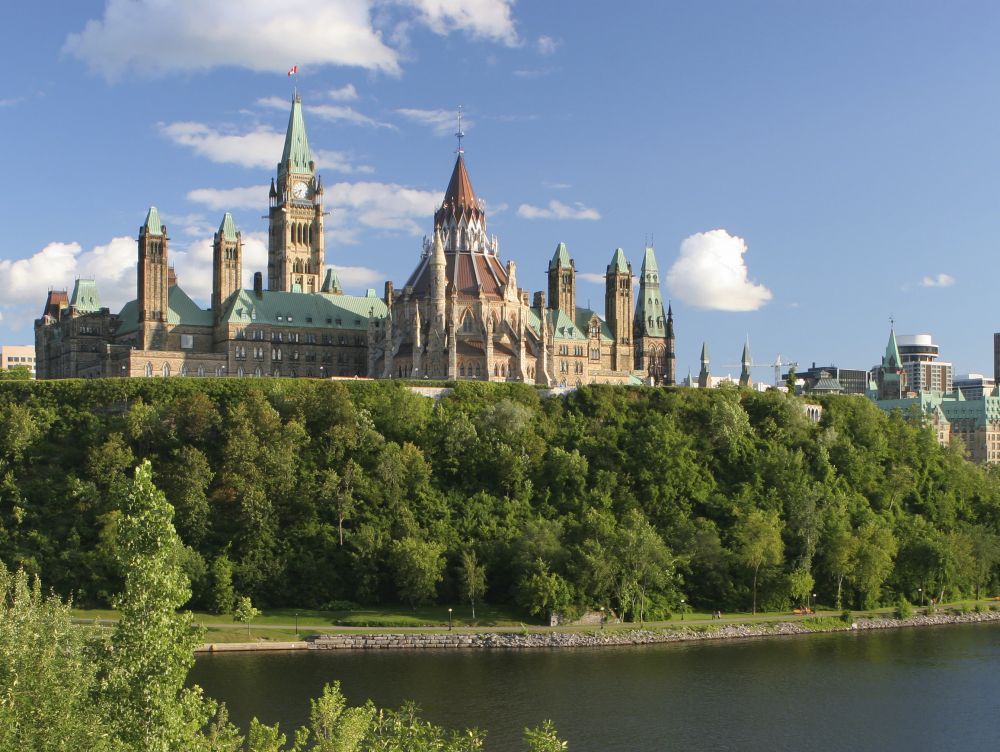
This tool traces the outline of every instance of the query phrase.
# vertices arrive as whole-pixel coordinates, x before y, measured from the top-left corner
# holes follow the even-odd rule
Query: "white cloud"
[[[417,9],[419,13],[418,19],[427,25],[433,32],[444,35],[454,30],[462,30],[474,37],[483,38],[501,42],[509,46],[516,46],[519,42],[512,17],[512,0],[403,0]]]
[[[542,35],[537,38],[536,47],[539,53],[545,56],[550,56],[554,54],[560,45],[560,42],[549,36],[545,35]]]
[[[383,281],[387,278],[382,273],[376,270],[361,266],[346,266],[332,265],[344,287],[363,287],[372,285]]]
[[[159,125],[160,133],[177,144],[189,147],[197,154],[217,163],[229,163],[251,168],[274,168],[279,160],[284,146],[284,134],[263,126],[244,134],[226,133],[205,124],[196,122],[176,122]],[[373,170],[369,166],[352,164],[348,155],[341,152],[322,150],[314,150],[313,155],[318,168],[344,173],[369,173]]]
[[[358,125],[396,129],[395,125],[378,121],[348,106],[322,104],[320,105],[304,105],[304,110],[308,113],[329,121],[343,121]],[[280,97],[272,96],[257,99],[257,105],[282,110],[288,110],[291,105],[290,101]]]
[[[102,18],[88,20],[81,31],[68,35],[62,51],[84,62],[92,70],[111,82],[127,75],[159,76],[174,72],[196,72],[226,66],[283,74],[294,63],[304,72],[324,65],[349,66],[395,75],[399,73],[401,52],[383,40],[382,28],[389,30],[391,43],[404,44],[405,28],[414,21],[442,35],[461,30],[470,36],[514,46],[519,43],[512,15],[512,0],[326,0],[317,3],[313,0],[240,0],[107,0]]]
[[[582,203],[576,202],[571,206],[556,200],[551,200],[547,207],[538,207],[528,204],[521,204],[517,211],[518,216],[527,219],[590,220],[599,220],[601,216],[598,210],[584,206]]]
[[[358,99],[358,95],[354,85],[349,83],[340,88],[328,91],[327,96],[334,101],[354,101]]]
[[[759,309],[773,297],[768,288],[749,279],[747,266],[743,257],[748,247],[742,238],[730,235],[726,230],[717,229],[690,236],[681,243],[679,257],[667,272],[667,286],[674,297],[699,308],[730,311],[750,311]]]
[[[268,203],[269,185],[254,186],[224,189],[202,188],[191,190],[186,194],[186,198],[190,201],[204,205],[214,210],[257,209],[263,209]]]
[[[175,71],[202,71],[221,66],[236,66],[256,71],[284,73],[292,63],[307,71],[310,66],[342,65],[395,74],[399,72],[398,53],[386,45],[370,20],[372,3],[367,0],[330,0],[320,3],[309,0],[242,0],[238,3],[225,0],[108,0],[102,19],[87,21],[82,31],[69,35],[63,49],[109,80],[115,80],[130,72],[151,77]]]
[[[956,280],[953,276],[945,273],[940,273],[936,275],[922,277],[921,286],[926,287],[949,287],[954,285]]]
[[[606,280],[606,275],[603,273],[579,272],[577,276],[587,282],[598,284],[605,284]]]
[[[553,182],[543,181],[542,185],[548,189],[557,190],[564,190],[572,187],[572,184],[561,182]]]
[[[436,136],[454,135],[457,130],[458,123],[457,118],[457,111],[435,109],[435,110],[412,108],[396,109],[397,113],[414,122],[430,127]],[[473,126],[473,122],[463,114],[462,127],[464,132]]]
[[[421,219],[425,225],[442,199],[439,192],[420,190],[394,184],[374,182],[362,182],[352,183],[342,182],[326,187],[326,203],[345,212],[347,222],[356,222],[366,227],[388,230],[402,231],[412,235],[421,235],[424,226],[416,221]]]

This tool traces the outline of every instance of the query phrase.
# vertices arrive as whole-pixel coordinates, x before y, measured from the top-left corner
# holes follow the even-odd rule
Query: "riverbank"
[[[835,617],[823,617],[795,621],[779,620],[749,624],[709,624],[647,628],[617,627],[585,631],[537,631],[464,633],[460,632],[386,633],[342,633],[321,635],[307,642],[212,643],[201,646],[197,652],[319,650],[516,649],[551,648],[589,648],[709,640],[727,640],[828,632],[878,630],[992,622],[1000,622],[1000,611],[985,611],[963,614],[916,615],[906,619],[886,618],[859,618],[848,624]]]

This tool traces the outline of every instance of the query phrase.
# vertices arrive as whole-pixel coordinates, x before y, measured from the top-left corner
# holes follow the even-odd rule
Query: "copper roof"
[[[453,172],[445,194],[443,205],[461,209],[468,208],[480,208],[464,163],[464,156],[460,153],[457,158]]]
[[[43,315],[55,318],[59,318],[59,312],[62,308],[66,308],[69,304],[69,298],[66,290],[56,291],[58,290],[50,290],[48,294]]]
[[[461,251],[446,254],[446,279],[449,285],[454,285],[460,297],[478,297],[481,290],[488,297],[496,299],[501,298],[508,279],[506,269],[495,255],[479,252]],[[431,288],[431,277],[429,257],[423,257],[405,285],[411,287],[415,296],[421,298],[429,296]]]

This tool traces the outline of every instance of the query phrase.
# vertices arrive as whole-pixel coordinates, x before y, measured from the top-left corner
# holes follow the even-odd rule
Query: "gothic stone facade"
[[[242,289],[242,239],[230,213],[226,213],[214,238],[211,308],[203,309],[180,288],[169,262],[170,238],[155,206],[150,208],[137,240],[137,297],[115,314],[101,304],[95,280],[78,279],[71,294],[51,290],[35,329],[38,378],[189,376],[392,377],[518,381],[556,386],[595,383],[675,383],[672,312],[664,314],[653,249],[645,249],[637,306],[634,301],[632,267],[619,248],[606,269],[605,317],[576,305],[576,269],[564,244],[560,244],[548,267],[550,298],[518,288],[514,262],[501,262],[496,239],[487,234],[485,212],[474,194],[461,151],[441,206],[435,214],[433,240],[425,240],[417,266],[401,290],[388,281],[383,300],[371,290],[364,296],[344,295],[334,270],[325,266],[323,187],[309,149],[299,97],[294,98],[282,155],[270,191],[267,290],[258,271],[252,289]]]

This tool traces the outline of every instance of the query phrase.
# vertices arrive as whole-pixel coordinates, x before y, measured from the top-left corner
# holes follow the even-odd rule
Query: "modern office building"
[[[961,392],[966,399],[978,399],[992,394],[995,388],[996,383],[994,379],[983,374],[971,373],[959,377],[955,377],[953,381],[953,385],[955,389]]]
[[[16,367],[27,367],[30,369],[33,379],[35,375],[35,347],[32,345],[0,345],[0,370],[10,370]]]

